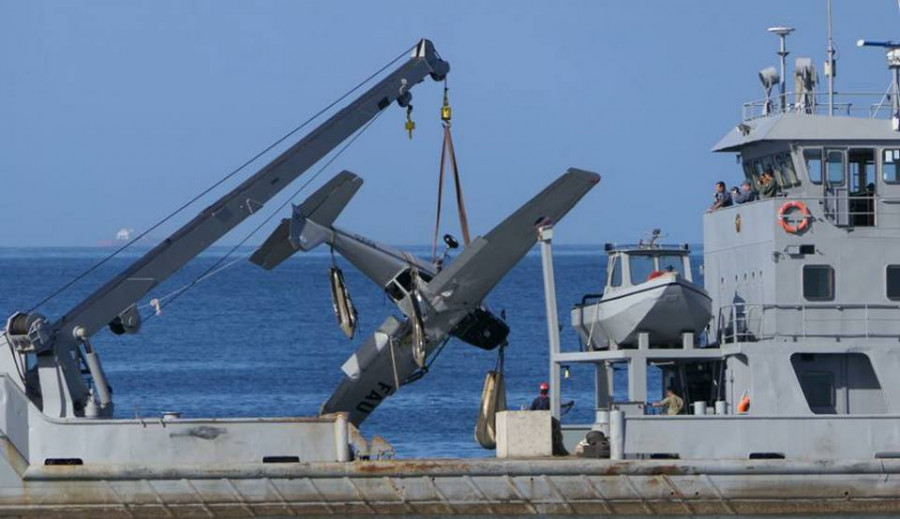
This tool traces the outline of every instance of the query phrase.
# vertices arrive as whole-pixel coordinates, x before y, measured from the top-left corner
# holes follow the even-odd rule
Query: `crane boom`
[[[406,106],[411,99],[410,88],[430,75],[434,80],[442,80],[449,70],[449,64],[439,57],[430,41],[422,39],[416,47],[410,59],[377,84],[319,126],[233,190],[216,201],[121,273],[78,304],[52,325],[52,335],[55,340],[71,341],[76,327],[80,338],[90,337],[119,316],[151,290],[259,209],[274,196],[393,102]]]

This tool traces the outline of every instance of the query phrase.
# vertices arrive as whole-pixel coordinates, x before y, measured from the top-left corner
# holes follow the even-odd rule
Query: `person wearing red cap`
[[[539,395],[533,401],[531,405],[530,410],[550,410],[549,388],[549,384],[546,382],[542,382],[539,387]]]

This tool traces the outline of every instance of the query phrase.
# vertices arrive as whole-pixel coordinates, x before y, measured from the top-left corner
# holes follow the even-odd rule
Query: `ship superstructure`
[[[765,191],[764,172],[773,174],[777,195],[708,212],[704,216],[704,285],[712,300],[713,316],[703,341],[687,333],[677,349],[656,343],[646,334],[636,347],[553,354],[552,369],[577,362],[594,363],[597,374],[597,429],[622,433],[620,454],[625,458],[834,459],[874,459],[900,456],[900,386],[895,375],[900,367],[900,209],[900,95],[897,84],[899,46],[891,42],[859,42],[885,48],[894,81],[887,95],[819,93],[817,73],[809,57],[794,60],[795,92],[784,92],[783,68],[780,76],[773,66],[759,73],[767,99],[744,104],[741,120],[712,150],[737,155],[740,176],[759,192]],[[683,396],[687,405],[680,416],[652,415],[648,403],[662,396],[648,394],[647,365],[659,367],[660,385]],[[628,366],[627,401],[613,401],[613,366]],[[770,30],[781,37],[780,57],[785,58],[784,38],[792,29],[779,26]],[[583,429],[569,433],[572,440],[583,435]],[[780,84],[780,96],[772,92]]]

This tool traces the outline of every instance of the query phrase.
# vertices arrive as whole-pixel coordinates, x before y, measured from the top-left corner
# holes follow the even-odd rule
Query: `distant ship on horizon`
[[[132,241],[135,231],[133,228],[122,227],[116,233],[114,239],[106,239],[98,241],[97,246],[100,247],[114,247],[121,246]],[[158,242],[158,240],[150,235],[140,237],[136,245],[152,245]]]

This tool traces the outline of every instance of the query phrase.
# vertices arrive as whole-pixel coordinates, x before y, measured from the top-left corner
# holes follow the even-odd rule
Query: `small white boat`
[[[653,346],[681,345],[683,333],[690,332],[697,336],[709,324],[711,316],[711,299],[704,289],[693,282],[688,246],[664,246],[658,244],[659,231],[655,230],[650,240],[632,246],[616,247],[607,243],[608,262],[606,286],[602,294],[588,294],[571,310],[572,324],[580,334],[583,343],[589,350],[637,346],[639,333],[646,331]]]

